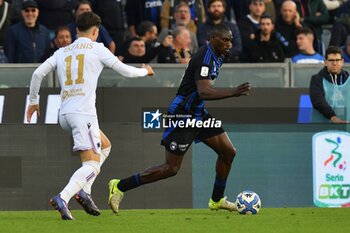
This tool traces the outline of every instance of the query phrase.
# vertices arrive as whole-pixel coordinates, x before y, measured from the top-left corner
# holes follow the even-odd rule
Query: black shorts
[[[194,140],[197,143],[211,137],[216,136],[226,131],[221,127],[199,128],[195,127],[185,128],[175,127],[177,128],[167,128],[163,134],[163,137],[161,141],[161,145],[162,145],[171,153],[179,155],[184,155]],[[203,115],[203,120],[208,120],[206,119],[212,118],[210,114],[206,113],[204,117]]]

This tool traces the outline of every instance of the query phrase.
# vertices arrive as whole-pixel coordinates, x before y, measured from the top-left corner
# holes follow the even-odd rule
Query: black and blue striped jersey
[[[204,108],[205,101],[199,98],[196,83],[197,80],[211,80],[213,84],[218,77],[220,68],[223,63],[223,56],[216,56],[209,43],[206,45],[201,47],[196,54],[193,55],[190,61],[183,77],[175,99],[174,99],[169,107],[169,112],[173,114],[175,113],[182,114],[190,114],[193,116],[200,117]]]

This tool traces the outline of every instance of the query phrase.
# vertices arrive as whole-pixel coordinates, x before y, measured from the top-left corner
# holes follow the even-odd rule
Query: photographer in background
[[[334,123],[348,123],[348,120],[345,120],[346,115],[349,120],[350,106],[349,91],[350,85],[348,72],[342,69],[345,60],[342,57],[340,48],[335,46],[331,46],[326,50],[325,63],[325,67],[317,74],[313,75],[310,84],[310,89],[309,87],[311,101],[314,108],[317,112],[313,111],[312,121],[323,121],[327,119]]]

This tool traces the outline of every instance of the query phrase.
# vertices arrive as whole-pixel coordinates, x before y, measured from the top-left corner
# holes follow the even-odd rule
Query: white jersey
[[[38,104],[38,95],[42,78],[55,69],[57,69],[57,73],[61,88],[61,101],[60,114],[75,113],[90,115],[96,115],[96,106],[95,108],[97,82],[100,74],[104,66],[110,67],[124,76],[129,77],[138,77],[147,75],[148,71],[144,68],[137,68],[124,64],[115,56],[101,43],[94,42],[87,38],[81,37],[76,40],[70,45],[58,50],[34,71],[30,87],[30,104]]]

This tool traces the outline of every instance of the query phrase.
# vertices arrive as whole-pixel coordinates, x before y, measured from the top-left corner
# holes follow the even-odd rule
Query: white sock
[[[69,200],[86,185],[86,183],[95,178],[98,174],[100,170],[100,166],[99,162],[95,161],[88,161],[82,163],[82,167],[79,168],[72,176],[69,182],[66,186],[61,192],[60,194],[62,199],[68,204]]]
[[[111,147],[107,147],[109,148],[105,148],[101,150],[100,159],[100,168],[104,162],[107,158],[108,157],[111,150]],[[86,183],[86,184],[83,188],[84,192],[88,194],[91,194],[91,188],[97,176],[94,177]]]

